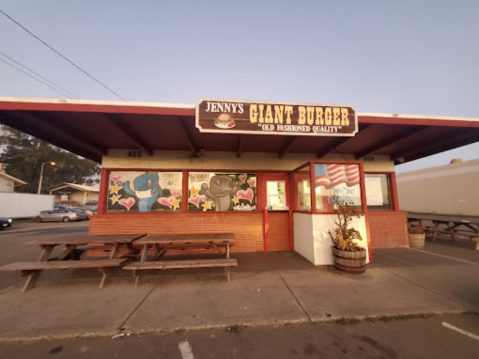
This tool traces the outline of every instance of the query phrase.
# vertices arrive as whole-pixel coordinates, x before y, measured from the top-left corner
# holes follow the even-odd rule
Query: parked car
[[[86,217],[81,219],[90,219],[87,217],[94,214],[92,210],[87,208],[87,209],[80,207],[69,207],[71,208],[67,208],[67,210],[73,211],[73,212],[81,214],[85,216]]]
[[[55,209],[51,211],[44,211],[40,212],[40,214],[35,217],[35,222],[43,222],[60,221],[67,222],[87,219],[89,217],[85,213],[81,211],[79,212],[75,212],[70,209]]]
[[[87,201],[83,206],[84,208],[88,208],[92,209],[97,210],[98,206],[98,201]]]
[[[12,219],[1,217],[0,218],[0,230],[1,230],[6,227],[11,227],[12,223]]]

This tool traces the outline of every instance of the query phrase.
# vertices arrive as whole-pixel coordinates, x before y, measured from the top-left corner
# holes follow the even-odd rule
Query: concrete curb
[[[31,342],[55,340],[62,340],[86,338],[99,338],[112,337],[119,334],[126,334],[123,336],[137,336],[155,334],[160,335],[173,333],[179,331],[195,331],[217,329],[225,329],[230,326],[237,326],[247,328],[271,326],[300,325],[307,324],[330,324],[353,325],[359,322],[370,321],[370,322],[381,321],[388,321],[383,319],[391,318],[391,321],[398,320],[430,319],[430,317],[452,314],[472,314],[479,315],[479,313],[474,311],[434,311],[436,312],[414,313],[405,313],[394,315],[385,315],[365,316],[333,317],[322,320],[309,320],[305,319],[268,321],[262,322],[252,322],[236,323],[228,325],[223,324],[219,325],[208,325],[158,330],[153,329],[133,331],[118,331],[97,332],[79,333],[64,335],[43,335],[23,337],[0,337],[0,343]],[[349,319],[353,322],[343,324],[337,323],[341,319]],[[409,316],[411,318],[395,319],[402,316]]]

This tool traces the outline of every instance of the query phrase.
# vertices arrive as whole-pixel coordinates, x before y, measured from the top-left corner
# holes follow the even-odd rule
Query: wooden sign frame
[[[202,99],[196,103],[195,118],[195,124],[200,132],[208,133],[267,135],[300,136],[354,137],[358,130],[357,111],[350,105],[333,105],[298,103],[282,103],[259,101],[252,101],[213,99]]]

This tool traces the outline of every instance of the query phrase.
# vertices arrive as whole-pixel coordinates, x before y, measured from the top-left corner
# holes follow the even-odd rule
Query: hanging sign
[[[353,106],[283,103],[225,100],[203,99],[196,104],[196,126],[201,132],[210,133],[221,133],[271,135],[318,136],[353,136],[358,132],[357,115]]]

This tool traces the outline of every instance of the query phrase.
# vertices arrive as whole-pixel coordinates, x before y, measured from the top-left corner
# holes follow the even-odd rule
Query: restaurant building
[[[359,113],[351,106],[206,99],[192,105],[149,103],[0,98],[0,122],[102,164],[98,214],[90,218],[90,234],[135,233],[199,233],[234,232],[236,237],[234,251],[296,251],[315,264],[332,264],[331,243],[329,232],[335,225],[334,200],[353,202],[365,215],[352,223],[364,239],[360,244],[368,249],[369,261],[374,247],[399,247],[408,245],[406,213],[399,210],[394,165],[406,162],[479,141],[479,119],[389,114]]]

